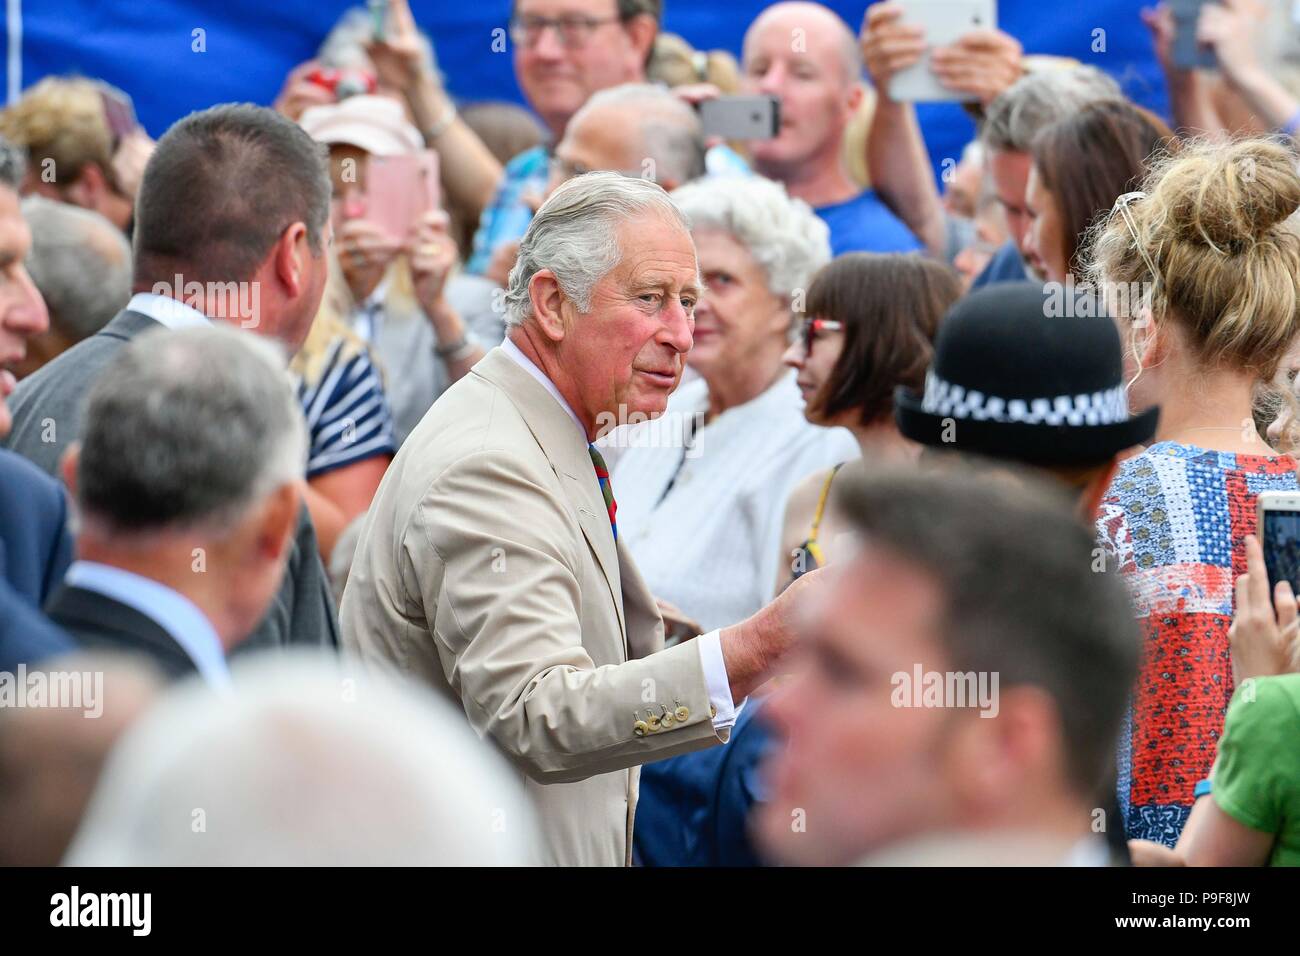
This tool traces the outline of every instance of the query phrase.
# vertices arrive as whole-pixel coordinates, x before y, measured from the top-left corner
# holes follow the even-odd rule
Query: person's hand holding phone
[[[457,260],[457,247],[449,232],[450,221],[447,213],[441,210],[433,210],[424,214],[417,225],[414,239],[409,248],[409,258],[417,299],[428,316],[445,308],[444,296],[447,280]]]
[[[935,48],[931,55],[931,70],[943,85],[953,91],[973,95],[985,107],[1023,76],[1023,48],[1015,38],[997,29],[985,28],[973,30],[965,34],[955,43],[948,46]]]
[[[1262,547],[1256,535],[1247,535],[1245,542],[1247,573],[1238,577],[1236,584],[1236,612],[1229,633],[1234,672],[1234,682],[1238,685],[1248,679],[1290,672],[1296,668],[1295,654],[1300,621],[1296,597],[1289,582],[1278,581],[1270,601],[1268,576]]]
[[[1251,82],[1262,72],[1257,49],[1257,28],[1268,12],[1255,0],[1219,0],[1202,7],[1197,21],[1196,36],[1198,43],[1213,50],[1220,69],[1229,81],[1239,85]]]
[[[897,3],[885,2],[871,5],[865,13],[859,40],[866,68],[875,88],[883,94],[888,90],[889,84],[894,75],[913,66],[922,59],[927,47],[923,28],[902,22],[904,11]]]
[[[340,265],[355,300],[360,302],[367,298],[379,283],[391,263],[401,250],[401,244],[389,237],[379,225],[364,218],[349,218],[339,227],[336,233]]]
[[[435,79],[425,76],[425,62],[416,24],[407,0],[388,0],[386,26],[382,37],[374,37],[367,46],[367,53],[374,65],[380,85],[401,93],[409,95],[422,79]]]
[[[291,70],[273,104],[273,109],[296,123],[307,109],[314,106],[328,105],[337,101],[332,91],[309,79],[309,75],[320,68],[321,64],[314,58],[299,64]]]

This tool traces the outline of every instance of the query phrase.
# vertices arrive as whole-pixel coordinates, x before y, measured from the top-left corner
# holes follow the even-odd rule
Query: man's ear
[[[645,64],[648,58],[658,32],[658,25],[652,16],[645,14],[638,14],[626,22],[623,27],[627,34],[636,60],[632,78],[643,73]]]
[[[272,262],[276,276],[284,288],[286,298],[293,299],[304,293],[306,285],[307,265],[305,259],[310,253],[306,227],[300,220],[288,226],[281,234],[272,250]]]
[[[80,442],[74,442],[69,445],[60,462],[60,471],[65,485],[71,496],[75,499],[77,495],[77,477],[80,453]]]
[[[296,484],[286,483],[273,491],[264,501],[256,520],[258,524],[255,536],[255,545],[258,556],[271,561],[278,561],[291,543],[298,517],[300,500]]]
[[[868,95],[862,82],[856,80],[850,84],[850,88],[846,94],[846,106],[850,117],[854,116],[861,106],[864,96]]]
[[[567,327],[563,314],[563,307],[569,300],[562,290],[555,274],[550,269],[541,269],[536,272],[529,281],[529,292],[533,315],[538,327],[550,342],[557,344],[564,339]]]

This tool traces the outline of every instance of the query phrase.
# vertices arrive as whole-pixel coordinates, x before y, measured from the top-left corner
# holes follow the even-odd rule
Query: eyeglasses
[[[844,325],[839,321],[816,318],[809,318],[804,320],[801,332],[801,340],[806,354],[811,353],[814,344],[820,334],[824,332],[835,332],[842,331]]]
[[[517,17],[511,20],[509,30],[512,41],[520,46],[532,47],[539,41],[543,32],[548,28],[554,28],[562,44],[567,49],[579,48],[585,45],[599,26],[622,21],[618,16],[599,18],[577,15],[567,15],[559,18],[536,16]]]
[[[1142,259],[1151,276],[1153,288],[1158,284],[1160,276],[1153,262],[1140,242],[1137,226],[1129,207],[1134,202],[1146,198],[1147,194],[1141,190],[1120,195],[1116,200],[1112,210],[1112,215],[1118,212],[1123,220],[1129,232],[1134,247]]]

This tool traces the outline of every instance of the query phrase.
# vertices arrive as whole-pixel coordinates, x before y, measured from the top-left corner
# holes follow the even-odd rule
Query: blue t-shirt
[[[985,268],[975,279],[972,284],[972,291],[990,284],[1005,282],[1020,282],[1030,278],[1022,257],[1014,241],[1008,240],[994,255]]]
[[[813,210],[828,226],[833,257],[848,252],[910,252],[922,250],[922,244],[908,228],[879,198],[873,190],[865,190],[856,197],[841,203],[819,207]]]

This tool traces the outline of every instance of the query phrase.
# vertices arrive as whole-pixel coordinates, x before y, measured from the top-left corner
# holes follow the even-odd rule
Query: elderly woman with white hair
[[[796,306],[810,278],[831,257],[827,227],[803,201],[789,198],[781,185],[759,177],[710,178],[676,190],[671,196],[690,221],[704,289],[695,308],[694,343],[686,362],[699,377],[679,387],[661,420],[617,430],[604,439],[617,458],[612,482],[618,497],[620,531],[653,593],[708,630],[748,616],[763,606],[772,595],[784,500],[801,477],[859,454],[849,433],[808,424],[793,372],[781,364],[794,327]]]

